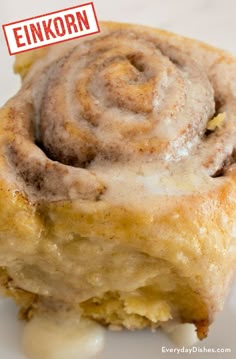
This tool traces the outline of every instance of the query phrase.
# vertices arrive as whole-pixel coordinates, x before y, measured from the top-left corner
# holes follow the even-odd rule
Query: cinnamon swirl
[[[0,259],[2,287],[20,303],[23,315],[28,318],[41,310],[60,310],[61,305],[107,325],[116,325],[132,329],[158,326],[172,319],[195,324],[199,338],[205,338],[209,325],[222,307],[236,268],[236,169],[235,161],[236,135],[236,59],[227,53],[196,41],[163,31],[140,26],[103,22],[100,35],[73,41],[18,55],[14,69],[23,76],[22,89],[4,105],[0,112]]]

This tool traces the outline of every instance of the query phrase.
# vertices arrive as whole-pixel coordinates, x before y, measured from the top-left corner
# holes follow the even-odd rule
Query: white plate
[[[106,332],[106,341],[105,348],[96,359],[142,359],[146,358],[151,359],[156,359],[163,358],[167,359],[172,358],[177,355],[178,359],[186,358],[189,354],[187,353],[182,354],[166,353],[162,353],[162,347],[169,348],[174,348],[173,344],[160,330],[153,334],[148,330],[144,331],[130,332],[125,331],[121,332]],[[207,356],[208,357],[222,359],[220,358],[235,359],[236,345],[235,335],[236,329],[236,282],[225,306],[223,313],[220,314],[212,327],[208,338],[205,340],[196,344],[195,346],[210,349],[227,348],[231,349],[231,353],[206,353],[208,354],[196,353],[190,355],[191,359],[195,359]],[[21,347],[21,339],[23,324],[17,320],[17,309],[13,302],[7,299],[0,299],[0,359],[25,359]]]

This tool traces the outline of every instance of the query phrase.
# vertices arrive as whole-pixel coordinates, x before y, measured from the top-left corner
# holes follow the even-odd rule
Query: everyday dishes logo
[[[10,56],[22,52],[41,47],[93,34],[100,32],[100,30],[95,11],[94,4],[92,2],[65,9],[34,17],[2,25],[8,48]]]

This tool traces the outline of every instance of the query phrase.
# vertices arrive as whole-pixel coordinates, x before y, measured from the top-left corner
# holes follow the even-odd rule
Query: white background
[[[109,20],[144,24],[162,28],[205,41],[228,50],[236,54],[236,0],[94,0],[98,20]],[[161,345],[172,346],[162,334],[153,334],[147,333],[126,333],[109,335],[105,352],[98,358],[103,359],[143,359],[174,358],[175,355],[161,354]],[[231,295],[225,308],[224,313],[219,316],[211,331],[209,338],[200,345],[210,347],[229,347],[233,350],[231,354],[198,354],[189,356],[194,359],[204,357],[230,359],[236,357],[236,342],[235,338],[236,328],[236,287]],[[80,4],[87,1],[43,0],[38,1],[30,0],[0,0],[0,24],[15,21],[72,6]],[[23,358],[20,353],[19,337],[20,333],[15,317],[15,308],[10,304],[2,300],[0,304],[0,359],[18,359]],[[19,87],[19,78],[12,73],[13,58],[9,57],[3,34],[0,28],[0,105],[10,97]],[[188,354],[176,356],[180,358],[188,357]]]

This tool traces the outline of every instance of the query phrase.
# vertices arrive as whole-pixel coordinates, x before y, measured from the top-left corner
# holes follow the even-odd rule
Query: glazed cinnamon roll
[[[195,324],[199,338],[206,337],[208,327],[222,307],[236,268],[236,168],[235,164],[236,128],[236,60],[228,53],[174,34],[141,26],[107,23],[103,23],[101,34],[17,55],[15,69],[23,78],[22,86],[18,93],[5,104],[0,113],[0,204],[0,258],[2,287],[20,303],[23,315],[27,318],[42,310],[57,310],[64,306],[107,325],[117,325],[131,329],[159,326],[172,319]]]

